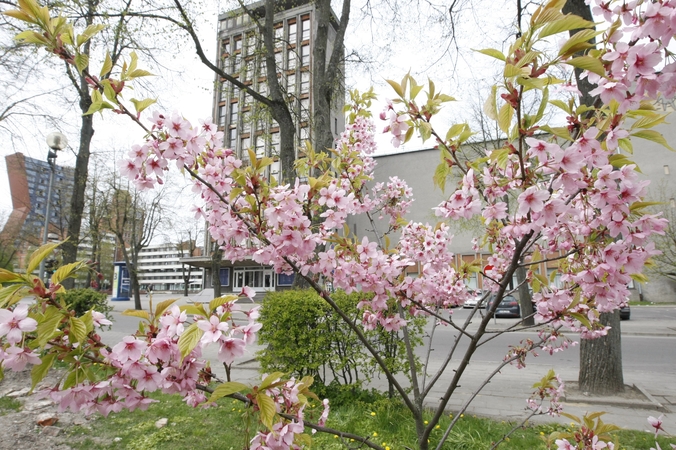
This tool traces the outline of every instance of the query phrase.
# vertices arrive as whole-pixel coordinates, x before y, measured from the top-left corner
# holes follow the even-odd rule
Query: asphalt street
[[[646,417],[664,415],[666,431],[676,432],[676,306],[642,306],[632,308],[631,321],[621,321],[623,365],[625,384],[636,387],[645,393],[647,400],[633,403],[620,398],[567,398],[564,411],[578,415],[594,411],[606,411],[605,421],[627,428],[644,429],[648,427]],[[532,391],[531,386],[552,367],[567,382],[576,381],[579,364],[579,353],[577,345],[567,350],[550,355],[544,354],[527,360],[527,368],[520,370],[512,366],[505,367],[473,400],[468,413],[504,419],[517,420],[525,416],[525,400]],[[447,409],[456,412],[473,395],[485,378],[505,356],[509,345],[516,345],[523,339],[536,337],[536,331],[530,330],[507,333],[479,347]],[[428,374],[433,374],[439,367],[458,333],[452,327],[436,327],[428,367]],[[132,302],[111,302],[115,308],[113,329],[103,334],[104,341],[113,343],[137,329],[138,319],[121,315],[122,310],[133,307]],[[261,378],[254,358],[259,346],[254,345],[248,348],[248,353],[235,361],[234,377],[245,382],[255,383]],[[447,385],[454,371],[448,369],[430,393],[430,407],[443,393],[443,386]],[[514,324],[516,319],[491,320],[489,331],[504,330]],[[455,309],[452,314],[455,321],[462,323],[471,310]],[[451,363],[456,364],[467,345],[468,340],[463,338]],[[215,348],[205,353],[218,374],[219,370]],[[194,301],[209,302],[208,297],[194,296],[190,298],[179,298],[178,304]],[[568,423],[568,419],[545,416],[532,419],[545,422],[555,420]],[[373,380],[373,387],[385,389],[385,380]],[[158,302],[171,296],[154,294],[153,302]],[[418,356],[425,357],[425,349],[420,347]],[[241,305],[246,309],[256,306],[249,303]],[[569,338],[577,340],[578,336],[572,333]],[[142,301],[147,309],[147,295]],[[426,332],[431,331],[431,321]]]

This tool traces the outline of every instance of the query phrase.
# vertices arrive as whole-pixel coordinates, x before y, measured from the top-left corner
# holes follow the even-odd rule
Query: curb
[[[562,398],[565,403],[578,404],[587,404],[602,405],[616,407],[655,410],[666,413],[670,413],[671,411],[659,402],[643,387],[635,383],[627,386],[630,386],[637,390],[645,397],[645,401],[625,399],[620,399],[616,400],[602,397],[572,396],[567,395]]]

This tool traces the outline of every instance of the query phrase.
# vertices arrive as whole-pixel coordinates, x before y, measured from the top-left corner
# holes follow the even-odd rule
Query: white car
[[[463,304],[463,308],[474,308],[477,304],[481,302],[483,305],[484,295],[481,291],[475,291],[473,297],[469,299]]]

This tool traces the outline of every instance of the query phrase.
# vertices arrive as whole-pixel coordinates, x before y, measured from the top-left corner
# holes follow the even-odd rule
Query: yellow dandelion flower
[[[545,433],[542,431],[540,431],[540,435],[544,436]]]
[[[376,413],[375,412],[371,412],[370,415],[372,416],[376,416]]]
[[[461,413],[460,418],[463,418],[464,416],[464,414],[462,414]]]
[[[425,426],[426,425],[429,423],[426,419],[424,422]]]
[[[339,437],[336,435],[334,435],[334,439],[337,439]]]
[[[511,438],[507,437],[505,439],[506,442],[509,442],[511,440],[509,439]]]
[[[377,432],[373,432],[372,436],[375,437],[379,436],[378,435],[378,433]]]
[[[436,425],[435,429],[438,429],[436,430],[440,429],[440,425]]]

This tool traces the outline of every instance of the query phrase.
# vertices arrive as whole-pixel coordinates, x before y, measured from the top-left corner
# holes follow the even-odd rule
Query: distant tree
[[[147,196],[132,188],[122,186],[119,179],[113,179],[109,184],[109,190],[111,194],[110,213],[107,219],[107,227],[115,235],[129,274],[131,290],[134,300],[135,309],[142,309],[140,297],[140,286],[138,278],[139,271],[138,266],[139,255],[142,249],[148,247],[159,228],[166,223],[163,217],[164,209],[162,204],[163,192],[155,192],[153,197]]]

